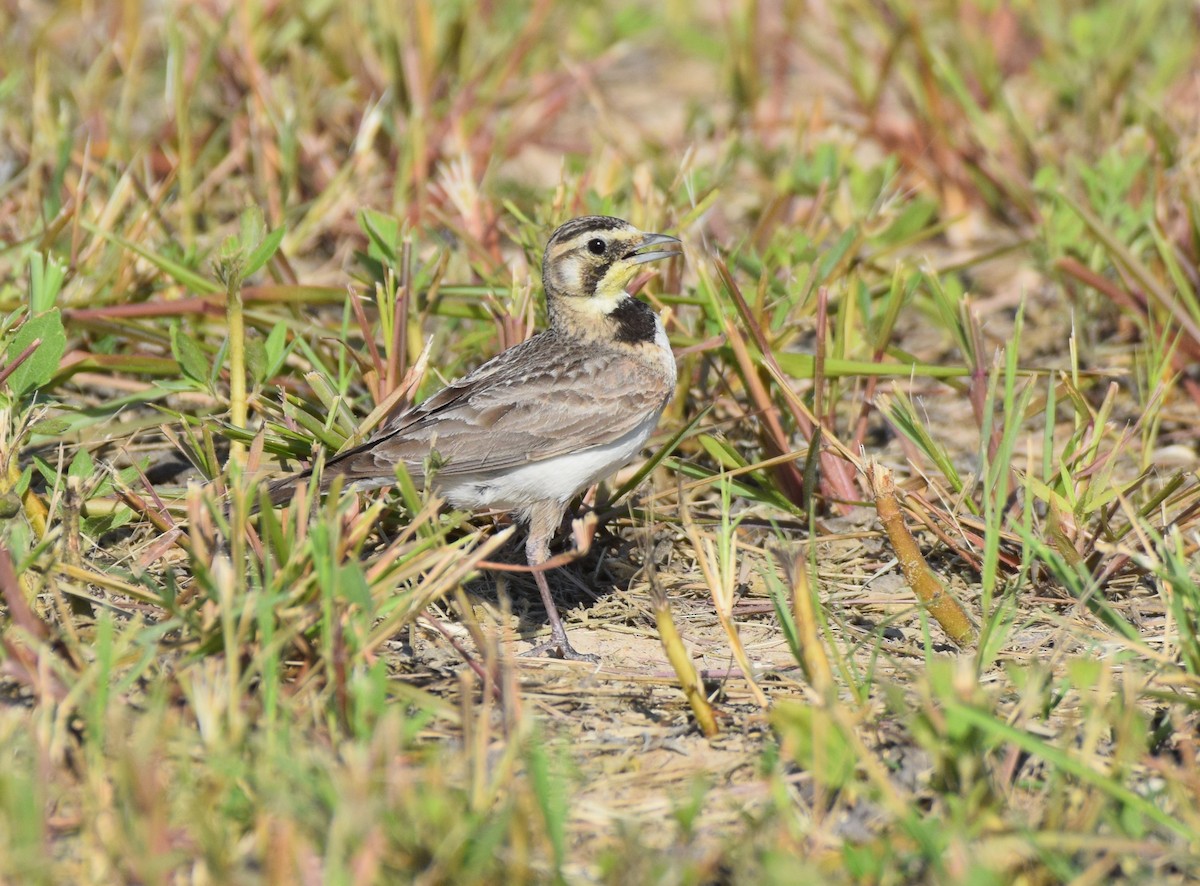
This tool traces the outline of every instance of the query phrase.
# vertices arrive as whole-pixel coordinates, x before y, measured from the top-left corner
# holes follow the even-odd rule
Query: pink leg
[[[551,627],[551,639],[525,652],[525,656],[555,655],[568,660],[599,662],[599,656],[577,652],[569,643],[565,629],[552,598],[544,571],[534,571],[534,575]],[[555,502],[537,504],[532,510],[528,538],[526,546],[527,561],[530,566],[538,566],[549,560],[549,542],[560,523],[565,509]]]

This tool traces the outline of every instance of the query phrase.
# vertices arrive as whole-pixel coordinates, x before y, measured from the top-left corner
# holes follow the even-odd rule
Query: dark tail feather
[[[307,484],[312,475],[312,470],[308,469],[271,482],[266,486],[266,493],[272,507],[278,507],[291,501],[297,488],[302,484]],[[327,485],[323,480],[322,487]],[[257,501],[254,508],[258,509]]]
[[[310,468],[276,480],[269,483],[266,488],[266,493],[272,507],[277,507],[289,503],[293,498],[298,487],[309,485],[314,471]],[[334,467],[326,463],[317,485],[317,495],[324,495],[329,492],[339,478],[344,478],[348,486],[355,479],[340,465]]]
[[[266,490],[272,507],[278,507],[291,501],[298,486],[308,484],[313,474],[312,467],[268,483]],[[370,443],[363,443],[348,451],[332,456],[326,460],[319,481],[318,492],[323,495],[329,491],[337,477],[349,474],[347,469],[353,467],[353,462],[349,461],[353,456],[369,447]]]
[[[347,451],[340,453],[326,461],[322,470],[318,487],[319,494],[328,493],[338,478],[343,478],[348,487],[352,484],[357,488],[369,488],[393,484],[395,478],[394,474],[381,474],[378,467],[372,459],[362,463],[355,457],[365,452],[370,452],[377,443],[377,439],[371,439]],[[310,468],[271,482],[265,488],[272,507],[278,507],[291,501],[298,486],[309,483],[314,471]],[[410,469],[410,474],[419,484],[421,474],[414,469]]]

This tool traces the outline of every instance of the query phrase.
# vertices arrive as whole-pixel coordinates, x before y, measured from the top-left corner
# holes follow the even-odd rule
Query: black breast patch
[[[625,297],[608,316],[616,323],[616,341],[632,344],[653,342],[656,336],[656,319],[653,310],[644,303],[632,297]]]

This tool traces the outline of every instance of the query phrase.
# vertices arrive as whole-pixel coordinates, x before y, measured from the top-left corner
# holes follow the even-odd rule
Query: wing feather
[[[354,480],[391,478],[399,461],[418,477],[427,458],[436,451],[441,478],[500,471],[612,442],[630,431],[669,399],[675,379],[626,350],[589,348],[546,331],[501,354],[472,373],[388,422],[374,438],[329,460],[325,468]]]

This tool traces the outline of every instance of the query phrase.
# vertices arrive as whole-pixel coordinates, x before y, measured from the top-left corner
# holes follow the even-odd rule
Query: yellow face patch
[[[633,276],[635,265],[625,259],[642,242],[643,234],[629,225],[623,228],[583,231],[571,238],[551,245],[544,263],[544,283],[555,295],[585,299],[596,298],[605,301],[612,301],[620,296],[624,287]]]
[[[596,286],[594,294],[589,301],[594,304],[596,310],[606,314],[610,312],[622,298],[626,296],[625,288],[635,275],[636,265],[619,260],[612,264]]]
[[[572,220],[558,229],[548,245],[543,264],[543,278],[548,299],[569,307],[570,312],[591,315],[610,315],[626,297],[625,288],[635,275],[639,264],[658,260],[675,253],[678,241],[671,237],[644,233],[625,221],[610,217],[594,216]],[[671,250],[655,249],[669,243]]]

